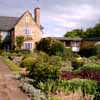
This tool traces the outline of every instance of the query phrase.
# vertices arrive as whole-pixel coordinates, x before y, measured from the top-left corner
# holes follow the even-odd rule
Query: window
[[[24,34],[28,35],[32,35],[32,29],[27,27],[24,27],[23,32]]]
[[[26,24],[28,24],[30,19],[30,18],[27,14],[26,16]]]
[[[24,49],[31,50],[32,48],[32,43],[27,43],[29,42],[25,43],[24,44]]]

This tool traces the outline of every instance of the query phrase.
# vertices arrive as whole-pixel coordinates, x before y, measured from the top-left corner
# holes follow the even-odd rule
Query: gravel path
[[[18,87],[18,81],[13,78],[14,75],[11,73],[7,65],[5,65],[0,59],[0,100],[30,100]]]

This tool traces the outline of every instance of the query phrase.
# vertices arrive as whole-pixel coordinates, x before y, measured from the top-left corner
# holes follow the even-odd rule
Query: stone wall
[[[15,28],[15,37],[20,36],[24,36],[25,38],[29,37],[32,39],[30,40],[31,39],[24,41],[27,42],[32,42],[33,44],[33,48],[35,48],[35,43],[39,41],[42,37],[42,33],[39,27],[35,22],[32,17],[31,13],[28,11],[24,13],[24,14],[16,25]],[[24,34],[24,30],[26,26],[27,27],[31,29],[31,33],[33,34],[29,35]],[[27,15],[28,17],[26,20]],[[28,22],[25,21],[28,20]]]

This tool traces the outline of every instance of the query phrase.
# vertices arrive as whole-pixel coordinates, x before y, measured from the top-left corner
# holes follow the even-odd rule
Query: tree
[[[72,38],[78,38],[82,37],[83,33],[83,30],[81,29],[75,29],[71,31],[64,34],[66,35],[63,36],[67,37]]]
[[[87,30],[85,31],[84,31],[81,29],[75,29],[69,32],[66,32],[64,36],[70,38],[93,38],[100,37],[100,23],[97,24],[93,27],[85,29]]]
[[[21,49],[22,44],[23,46],[24,40],[24,36],[17,36],[16,39],[16,43],[18,48]]]
[[[63,43],[57,40],[55,40],[51,38],[46,38],[42,39],[39,43],[38,42],[36,47],[37,49],[38,50],[45,52],[50,55],[61,55],[65,52],[64,51],[65,48]]]

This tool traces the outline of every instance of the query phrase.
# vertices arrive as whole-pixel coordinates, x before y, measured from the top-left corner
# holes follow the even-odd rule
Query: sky
[[[30,10],[30,12],[34,14],[34,8],[38,6],[41,8],[41,24],[44,28],[44,32],[43,37],[59,37],[64,36],[65,33],[72,30],[73,29],[79,28],[80,29],[84,29],[95,26],[96,23],[100,22],[100,0],[40,0],[37,4],[37,0],[0,0],[0,16],[16,16],[18,17],[22,15],[26,10]]]

